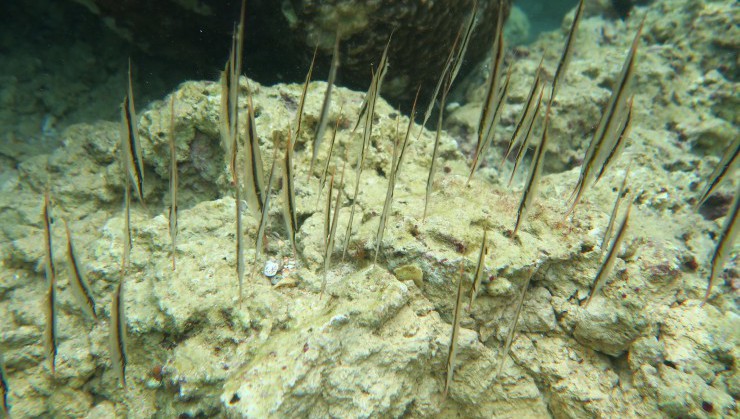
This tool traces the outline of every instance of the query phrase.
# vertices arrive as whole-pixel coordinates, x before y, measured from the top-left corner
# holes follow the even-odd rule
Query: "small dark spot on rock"
[[[238,394],[236,393],[235,392],[229,402],[229,404],[233,405],[234,404],[239,402],[240,400],[240,398]]]
[[[585,243],[581,245],[580,252],[582,253],[586,253],[592,251],[594,247],[594,245],[589,243]]]
[[[717,193],[708,198],[699,209],[699,213],[707,220],[714,220],[726,215],[733,197],[729,195]]]
[[[711,402],[703,401],[702,404],[702,409],[706,412],[711,413],[714,411],[714,407],[712,403]]]
[[[675,363],[669,360],[664,360],[663,363],[665,365],[672,368],[676,369],[677,367]]]
[[[309,350],[309,346],[307,342],[306,342],[303,347],[303,352],[305,353]]]
[[[446,173],[451,173],[452,169],[448,166],[444,166],[443,170],[445,174]]]
[[[695,271],[698,269],[699,265],[694,256],[688,256],[684,262],[684,266],[691,271]]]
[[[397,118],[398,114],[395,112],[393,112],[388,115],[389,120],[390,119],[394,119]]]

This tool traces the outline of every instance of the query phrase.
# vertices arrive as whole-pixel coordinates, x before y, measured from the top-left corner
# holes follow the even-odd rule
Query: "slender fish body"
[[[3,413],[0,417],[9,418],[10,410],[8,400],[8,395],[10,390],[7,378],[7,374],[5,369],[5,365],[4,358],[2,353],[0,353],[0,413]]]
[[[124,156],[127,163],[126,167],[137,196],[140,202],[143,203],[143,189],[144,173],[142,153],[138,135],[137,121],[135,109],[132,82],[131,62],[129,59],[128,78],[128,89],[122,105],[122,140]]]
[[[630,170],[631,163],[627,168],[616,199],[613,208],[608,224],[605,230],[604,235],[600,246],[602,254],[606,250],[606,246],[610,239],[613,229],[614,224],[617,218],[617,214],[621,205],[622,201],[626,198],[625,193],[627,189],[627,182]]]
[[[175,137],[175,95],[172,93],[170,104],[170,117],[169,138],[170,160],[170,197],[169,222],[169,232],[171,240],[172,266],[173,272],[176,268],[176,245],[178,229],[178,218],[177,214],[178,208],[177,204],[178,180],[178,168],[176,152]]]
[[[471,290],[470,299],[467,310],[470,312],[475,299],[481,284],[485,267],[485,258],[488,252],[487,237],[487,232],[485,229],[484,231],[481,244],[480,252]]]
[[[505,365],[506,360],[512,344],[518,322],[519,317],[522,309],[525,296],[532,278],[537,268],[533,268],[529,274],[523,286],[514,316],[507,335],[498,370],[496,376],[497,379],[501,374]]]
[[[740,153],[740,136],[732,142],[732,143],[725,151],[722,158],[711,174],[694,208],[697,209],[712,195],[728,176],[736,165],[738,161],[738,156]]]
[[[56,282],[56,268],[54,264],[52,249],[52,242],[50,210],[51,210],[50,193],[48,186],[44,196],[44,201],[42,213],[42,221],[44,228],[44,233],[46,252],[46,264],[47,290],[44,303],[44,309],[46,317],[46,325],[44,333],[45,350],[46,354],[52,374],[55,374],[58,335],[57,332],[57,313]]]
[[[711,293],[712,288],[716,280],[723,268],[724,264],[731,253],[740,228],[737,222],[738,214],[740,207],[740,186],[738,186],[729,212],[727,213],[720,236],[711,261],[711,273],[707,289],[702,304],[706,303]]]
[[[552,100],[550,100],[546,111],[542,136],[534,155],[532,161],[528,178],[526,182],[522,198],[518,209],[516,222],[513,230],[512,237],[516,236],[519,227],[526,215],[536,193],[544,162],[544,157],[547,147],[549,120]]]
[[[461,309],[464,269],[464,261],[461,261],[460,266],[460,276],[458,282],[455,307],[454,309],[452,329],[448,355],[446,365],[446,375],[445,384],[442,396],[442,404],[446,400],[454,375],[454,364],[456,353],[457,342],[459,334],[459,328]]]
[[[611,273],[621,245],[625,238],[628,228],[630,212],[632,207],[631,200],[624,217],[617,231],[617,233],[608,250],[604,260],[597,274],[589,296],[584,307],[588,307],[593,297],[601,288]]]
[[[282,167],[283,213],[286,227],[293,250],[294,255],[297,255],[296,239],[296,235],[298,224],[295,202],[294,181],[294,175],[292,161],[293,148],[290,133],[289,131]]]
[[[111,313],[109,332],[110,353],[111,357],[113,371],[118,381],[124,389],[127,387],[126,382],[127,353],[126,349],[127,345],[125,310],[123,295],[124,276],[117,286],[113,294],[110,313]]]
[[[644,23],[644,18],[634,38],[630,49],[625,60],[620,74],[615,83],[612,94],[604,111],[587,150],[576,186],[571,197],[572,202],[566,214],[569,215],[575,208],[591,180],[603,165],[611,152],[615,147],[615,143],[618,139],[619,127],[623,126],[628,110],[626,101],[631,87],[635,67],[637,50]]]
[[[579,4],[576,10],[575,14],[567,39],[565,47],[554,76],[552,85],[551,98],[556,96],[557,89],[561,81],[564,80],[565,74],[573,52],[575,41],[575,34],[578,28],[583,13],[585,1],[584,0],[580,0]]]
[[[320,116],[319,118],[318,127],[314,138],[312,156],[308,174],[309,178],[313,172],[313,168],[317,159],[318,153],[327,125],[329,112],[331,105],[331,100],[332,92],[339,64],[339,34],[337,32],[329,74]]]
[[[71,273],[70,284],[72,291],[82,311],[92,319],[97,320],[95,303],[91,288],[85,278],[78,262],[74,249],[71,232],[65,219],[64,223],[67,237],[67,258]]]

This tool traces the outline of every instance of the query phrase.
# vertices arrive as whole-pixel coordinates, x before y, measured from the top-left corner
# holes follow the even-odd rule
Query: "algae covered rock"
[[[171,93],[177,102],[171,115],[167,96],[139,113],[139,130],[145,165],[145,206],[135,202],[131,214],[132,246],[130,267],[122,271],[125,218],[122,209],[124,181],[116,122],[72,126],[63,133],[66,145],[51,153],[22,161],[0,185],[0,318],[0,346],[6,365],[11,412],[14,416],[99,417],[205,417],[611,417],[738,416],[738,318],[731,278],[736,261],[728,262],[727,283],[717,284],[708,304],[700,305],[705,289],[708,263],[720,225],[690,208],[696,191],[690,187],[705,171],[664,122],[644,117],[635,125],[629,152],[587,194],[572,217],[564,218],[566,202],[579,173],[564,162],[580,153],[587,130],[581,118],[597,118],[608,88],[589,85],[577,94],[564,88],[554,109],[560,120],[553,128],[552,171],[543,176],[537,196],[517,236],[511,238],[522,191],[519,181],[505,188],[495,169],[484,170],[468,182],[469,163],[452,135],[441,132],[438,169],[424,218],[424,199],[435,134],[414,122],[382,243],[375,242],[395,144],[410,120],[384,100],[378,100],[357,197],[353,195],[362,128],[352,132],[364,95],[336,87],[327,136],[336,128],[335,149],[330,159],[326,139],[312,172],[309,165],[326,83],[313,81],[308,87],[302,132],[292,138],[301,85],[263,86],[249,80],[265,171],[283,154],[289,137],[295,140],[294,175],[298,225],[296,252],[291,247],[281,215],[284,191],[276,180],[264,250],[255,258],[258,222],[250,208],[235,202],[226,145],[219,136],[220,87],[212,82],[187,82]],[[51,373],[43,347],[44,253],[40,208],[47,183],[52,194],[52,242],[58,274],[58,354],[55,374]],[[629,229],[613,271],[588,307],[585,303],[603,259],[602,236],[629,159],[634,201]],[[112,369],[108,345],[111,294],[123,279],[128,337],[127,391],[120,388]],[[477,299],[470,309],[462,307],[453,376],[447,400],[443,401],[457,282],[462,268],[463,301],[467,302],[484,230],[489,244]],[[62,220],[67,220],[74,235],[77,255],[97,303],[99,322],[86,319],[72,297]],[[180,168],[179,234],[173,271],[168,230],[168,137],[173,134]],[[321,192],[318,181],[326,162],[339,197],[337,243],[330,268],[323,269],[326,188]],[[675,73],[655,71],[642,74],[635,101],[644,104],[664,94],[648,80],[664,82]],[[247,267],[241,296],[237,268],[236,237],[246,242]],[[601,83],[609,80],[617,59],[594,78]],[[670,107],[657,99],[654,118],[664,118]],[[352,202],[357,206],[352,235],[346,231]],[[583,21],[585,28],[606,24],[597,16]],[[536,56],[514,65],[532,70]],[[244,94],[236,106],[246,115],[247,102]],[[242,207],[242,229],[237,231],[236,210]],[[624,27],[635,28],[638,17],[630,17]],[[247,78],[240,79],[240,93],[247,93]],[[573,68],[597,66],[582,59]],[[576,72],[568,84],[576,84],[584,75]],[[522,294],[524,302],[517,319],[517,300]],[[246,158],[241,147],[236,161]]]

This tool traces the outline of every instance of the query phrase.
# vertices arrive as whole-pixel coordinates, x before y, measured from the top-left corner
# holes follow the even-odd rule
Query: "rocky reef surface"
[[[128,390],[118,387],[108,351],[108,323],[112,291],[121,279],[123,174],[119,161],[119,123],[76,124],[61,132],[62,146],[51,153],[24,158],[15,168],[4,167],[0,195],[0,346],[8,372],[9,402],[13,417],[505,417],[737,417],[740,380],[737,369],[740,348],[736,259],[732,257],[708,304],[700,306],[709,274],[709,260],[736,178],[731,179],[699,213],[692,209],[698,190],[726,145],[737,136],[737,62],[713,52],[739,47],[716,29],[718,24],[737,29],[737,7],[730,1],[662,0],[640,9],[623,23],[595,16],[584,19],[567,80],[554,103],[547,171],[532,209],[517,238],[510,238],[522,186],[504,187],[509,162],[500,168],[501,150],[510,134],[542,52],[550,73],[562,49],[563,33],[550,34],[517,55],[512,87],[490,162],[466,185],[479,90],[469,88],[469,103],[453,110],[441,139],[439,168],[427,218],[421,218],[434,135],[415,123],[377,265],[373,265],[376,232],[385,194],[393,141],[409,120],[381,99],[376,109],[375,126],[362,178],[354,231],[344,263],[337,250],[322,299],[323,205],[317,178],[327,157],[326,143],[319,154],[319,166],[310,174],[311,139],[319,120],[325,82],[309,85],[303,134],[294,148],[299,257],[293,255],[280,218],[280,200],[273,206],[266,251],[246,281],[243,301],[239,303],[235,256],[235,234],[254,243],[258,221],[245,211],[243,232],[235,231],[235,204],[218,123],[220,87],[214,82],[185,82],[175,92],[175,134],[180,172],[180,227],[176,272],[171,269],[167,217],[169,96],[140,113],[139,126],[145,166],[145,206],[135,205],[132,213],[133,247],[124,296],[129,334]],[[564,217],[565,203],[578,177],[578,164],[631,38],[643,15],[647,17],[638,59],[635,105],[637,116],[629,145],[619,162],[587,194],[572,220]],[[638,193],[627,238],[610,279],[588,307],[583,306],[602,258],[601,238],[628,161],[631,165],[630,189]],[[59,272],[59,350],[55,376],[50,372],[43,348],[44,249],[40,210],[46,184],[51,186],[54,250]],[[301,85],[261,86],[251,81],[265,169],[271,165],[275,139],[285,138],[294,123]],[[339,171],[349,155],[337,239],[343,243],[360,141],[352,129],[364,95],[337,87],[328,125],[338,127],[332,167]],[[471,311],[463,310],[454,378],[447,401],[441,402],[459,266],[466,268],[466,299],[483,229],[488,230],[489,245],[484,284]],[[99,322],[86,319],[70,293],[62,219],[69,221],[79,256],[97,301]],[[535,270],[502,374],[496,377],[519,295],[531,270]],[[693,26],[691,37],[679,40],[674,28]],[[263,275],[267,265],[278,268],[274,276]],[[252,262],[255,249],[250,245],[245,258]]]

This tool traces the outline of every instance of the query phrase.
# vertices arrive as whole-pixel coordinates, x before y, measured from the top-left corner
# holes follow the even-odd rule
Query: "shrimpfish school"
[[[208,81],[185,80],[172,92],[145,105],[148,69],[134,57],[121,58],[118,120],[71,124],[59,133],[59,147],[21,158],[0,172],[0,418],[51,417],[307,417],[466,417],[738,417],[740,328],[736,237],[740,187],[737,170],[740,147],[737,52],[740,47],[740,9],[732,0],[657,0],[633,3],[621,19],[603,2],[577,0],[557,30],[542,33],[532,44],[514,44],[519,10],[509,0],[464,0],[464,14],[449,13],[437,29],[446,31],[436,46],[433,80],[409,77],[408,29],[429,24],[417,17],[434,8],[435,1],[413,1],[414,9],[384,31],[366,70],[363,92],[342,85],[357,64],[356,26],[396,9],[390,6],[363,17],[354,1],[336,0],[302,9],[304,1],[284,2],[283,11],[298,28],[303,14],[335,13],[346,21],[290,59],[306,75],[302,83],[261,84],[250,73],[252,5],[244,0],[230,25],[224,65]],[[486,58],[479,64],[470,58],[482,49]]]

